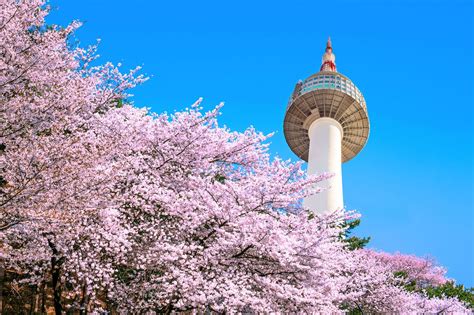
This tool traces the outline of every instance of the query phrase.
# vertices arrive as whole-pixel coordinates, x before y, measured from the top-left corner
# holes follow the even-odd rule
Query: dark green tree
[[[424,292],[427,296],[431,298],[436,297],[440,298],[447,297],[457,298],[458,300],[463,302],[470,308],[474,311],[474,288],[465,288],[463,284],[456,285],[454,282],[450,281],[442,285],[434,287],[429,287],[424,290]]]
[[[370,240],[370,237],[363,237],[351,236],[351,234],[356,227],[360,225],[361,221],[360,219],[350,219],[352,220],[347,220],[341,225],[344,229],[344,231],[341,235],[342,240],[347,244],[346,247],[347,249],[352,250],[361,249],[365,247]]]

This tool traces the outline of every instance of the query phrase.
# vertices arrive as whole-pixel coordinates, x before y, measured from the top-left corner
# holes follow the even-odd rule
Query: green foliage
[[[409,292],[416,292],[414,291],[420,292],[420,290],[415,280],[408,280],[408,273],[405,271],[398,271],[394,273],[394,276],[402,281],[399,282],[401,282],[400,284],[403,288],[404,289]]]
[[[122,108],[124,104],[124,102],[123,98],[120,98],[116,100],[116,108]]]
[[[360,249],[364,248],[369,241],[370,241],[370,237],[365,237],[361,238],[353,236],[346,239],[345,242],[347,243],[347,247],[349,250],[353,250]]]
[[[345,228],[345,232],[340,235],[341,239],[346,243],[347,243],[346,248],[350,250],[352,250],[361,249],[365,247],[370,240],[370,237],[362,237],[350,236],[351,232],[352,234],[353,229],[360,225],[360,219],[352,219],[354,220],[349,220],[345,221],[342,225],[343,228]]]
[[[134,280],[137,275],[137,270],[123,266],[118,266],[117,270],[115,274],[118,280],[126,284],[129,283],[133,280]]]
[[[129,99],[121,97],[122,98],[117,98],[113,100],[112,101],[112,105],[117,108],[121,108],[125,105],[131,105],[131,101]]]
[[[360,309],[356,308],[352,309],[346,309],[346,314],[349,315],[362,315],[364,314]]]
[[[429,298],[444,298],[448,297],[451,298],[455,298],[464,303],[470,308],[474,310],[474,288],[467,289],[462,285],[455,285],[455,283],[451,281],[441,285],[437,286],[432,286],[424,288],[420,288],[415,281],[406,281],[408,277],[408,273],[405,271],[399,271],[394,273],[395,277],[399,278],[402,282],[403,289],[409,292],[417,292],[423,294]]]
[[[223,175],[221,174],[217,174],[214,176],[214,180],[222,184],[224,184],[226,179],[227,178]]]
[[[408,273],[405,271],[398,271],[394,273],[394,276],[397,278],[406,279],[408,277]]]
[[[453,282],[446,282],[445,284],[435,287],[429,287],[425,289],[425,294],[430,298],[436,297],[440,298],[445,297],[451,297],[456,298],[460,301],[464,302],[468,307],[474,310],[474,288],[466,288],[462,285],[457,285]]]

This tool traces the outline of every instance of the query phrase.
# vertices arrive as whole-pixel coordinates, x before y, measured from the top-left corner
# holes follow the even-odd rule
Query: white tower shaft
[[[317,194],[305,198],[303,205],[318,214],[327,214],[343,207],[342,169],[341,145],[342,145],[343,130],[339,122],[331,118],[323,117],[314,121],[309,128],[308,133],[310,141],[309,147],[308,166],[308,175],[320,175],[324,173],[332,173],[333,177],[316,184],[325,190]]]

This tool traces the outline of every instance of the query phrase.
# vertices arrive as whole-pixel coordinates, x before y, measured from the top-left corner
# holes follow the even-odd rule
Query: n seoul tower
[[[304,206],[319,214],[323,214],[332,212],[343,207],[342,164],[356,156],[362,149],[367,141],[370,127],[366,104],[363,95],[350,79],[337,72],[331,41],[329,37],[320,70],[303,81],[297,82],[288,104],[284,120],[284,134],[287,142],[292,151],[299,157],[308,162],[307,175],[327,173],[332,173],[333,177],[319,184],[324,190],[317,194],[308,197],[303,201]]]

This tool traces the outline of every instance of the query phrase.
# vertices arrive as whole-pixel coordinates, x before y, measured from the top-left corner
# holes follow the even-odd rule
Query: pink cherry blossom
[[[429,299],[420,294],[407,292],[396,272],[403,271],[421,286],[443,284],[445,271],[428,260],[398,254],[392,255],[368,250],[348,251],[340,238],[342,221],[355,215],[342,209],[328,216],[316,216],[302,206],[301,199],[320,190],[314,186],[327,176],[306,177],[302,164],[271,157],[268,151],[267,137],[252,128],[237,133],[219,125],[217,119],[221,105],[204,114],[199,100],[189,109],[171,114],[156,114],[123,101],[130,98],[129,90],[147,79],[135,69],[126,74],[110,63],[96,67],[96,46],[85,49],[72,46],[69,40],[81,23],[74,22],[64,28],[44,25],[48,9],[42,0],[21,1],[1,0],[0,16],[0,266],[20,275],[17,285],[51,288],[56,314],[81,310],[127,313],[195,312],[310,313],[340,313],[351,310],[373,313],[457,313],[470,312],[456,299]]]

